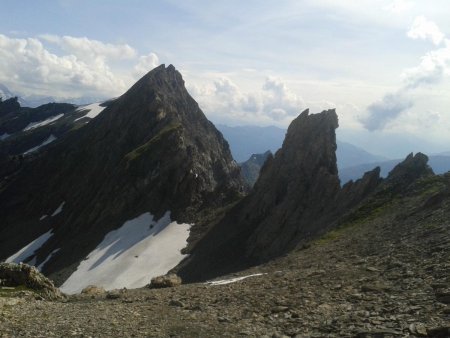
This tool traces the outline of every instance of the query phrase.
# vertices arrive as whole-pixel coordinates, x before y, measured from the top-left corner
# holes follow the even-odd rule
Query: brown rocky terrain
[[[280,258],[229,277],[262,274],[229,284],[217,285],[198,283],[163,289],[118,290],[94,295],[74,295],[63,301],[53,301],[5,297],[6,292],[2,290],[0,301],[0,331],[2,337],[26,336],[31,337],[115,337],[119,336],[192,337],[240,336],[265,337],[449,337],[450,330],[450,174],[442,176],[427,175],[417,179],[400,192],[395,189],[400,178],[380,189],[356,210],[348,215],[339,227]]]

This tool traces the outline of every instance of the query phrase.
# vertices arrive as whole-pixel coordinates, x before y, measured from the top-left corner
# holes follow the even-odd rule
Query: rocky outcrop
[[[327,207],[339,190],[339,180],[337,175],[335,130],[338,126],[338,120],[334,109],[310,116],[307,110],[293,121],[289,127],[282,148],[277,152],[272,160],[268,160],[266,165],[262,168],[260,176],[249,199],[249,210],[256,211],[249,214],[252,223],[256,225],[248,241],[246,252],[247,256],[265,260],[293,248],[297,243],[300,237],[308,236],[314,232],[323,215],[322,211]]]
[[[100,296],[106,294],[106,290],[102,287],[100,287],[93,285],[88,285],[88,286],[82,289],[81,294],[84,295],[95,297],[96,296]]]
[[[388,184],[393,191],[401,190],[407,187],[416,180],[421,177],[429,176],[430,175],[434,175],[433,171],[428,164],[428,156],[419,152],[414,155],[410,153],[403,162],[399,163],[389,174],[386,180],[386,184]]]
[[[34,266],[30,266],[26,264],[0,263],[0,285],[7,287],[18,287],[22,286],[35,291],[45,298],[54,300],[64,298],[63,294],[54,286],[53,282],[40,273]]]
[[[152,278],[150,284],[147,286],[150,288],[161,288],[174,287],[178,286],[182,284],[182,280],[180,277],[175,274],[168,274],[163,276],[159,276]]]
[[[37,265],[41,263],[55,250],[60,248],[44,266],[43,271],[58,283],[64,281],[76,267],[102,240],[105,234],[121,226],[127,221],[149,211],[157,220],[170,210],[170,218],[181,223],[196,223],[204,210],[223,206],[239,198],[244,184],[240,175],[240,169],[232,157],[227,143],[221,134],[205,116],[195,101],[186,90],[181,74],[172,66],[161,65],[147,74],[120,97],[109,104],[98,116],[82,127],[72,131],[31,164],[25,163],[20,172],[0,190],[0,259],[8,257],[41,235],[53,228],[53,236],[35,253]],[[55,216],[41,219],[42,215],[51,215],[64,202],[64,209]]]
[[[310,115],[307,109],[291,123],[282,147],[273,157],[269,156],[261,171],[259,178],[250,194],[230,211],[217,226],[210,231],[194,250],[192,255],[180,268],[179,272],[184,280],[206,279],[275,257],[292,249],[304,238],[310,238],[326,224],[332,214],[325,212],[335,205],[335,199],[340,189],[336,163],[336,147],[335,130],[339,124],[335,110],[325,111],[319,114]]]
[[[271,151],[267,151],[262,154],[252,154],[248,160],[240,164],[242,176],[246,183],[252,188],[259,176],[262,167],[266,161],[268,157],[272,155]]]
[[[376,167],[376,168],[372,170],[365,173],[362,178],[355,181],[350,181],[345,184],[340,191],[336,200],[336,203],[339,210],[344,211],[348,210],[356,205],[362,201],[374,191],[380,184],[383,180],[380,176],[380,167]]]
[[[3,101],[1,97],[0,98],[0,118],[8,114],[16,112],[20,110],[20,105],[17,97],[10,98],[4,101]]]

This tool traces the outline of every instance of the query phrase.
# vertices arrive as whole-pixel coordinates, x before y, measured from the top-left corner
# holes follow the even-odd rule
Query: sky
[[[336,108],[340,123],[337,137],[372,152],[389,157],[401,157],[412,151],[438,152],[450,150],[450,10],[449,0],[276,0],[234,0],[222,1],[184,0],[149,1],[139,0],[54,0],[50,1],[0,0],[0,83],[21,96],[42,95],[65,99],[83,97],[103,99],[119,96],[144,74],[161,63],[172,64],[182,73],[188,89],[209,119],[216,123],[231,125],[272,125],[284,127],[304,109],[309,108],[311,113],[317,113],[325,109]]]

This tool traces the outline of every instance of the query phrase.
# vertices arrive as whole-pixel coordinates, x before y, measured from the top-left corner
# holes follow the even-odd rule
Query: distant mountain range
[[[85,105],[90,103],[95,102],[105,101],[107,99],[103,97],[86,97],[73,98],[67,97],[58,97],[42,95],[23,95],[19,93],[13,93],[8,87],[3,84],[0,84],[0,97],[4,100],[15,97],[18,97],[18,101],[22,107],[26,107],[35,108],[42,105],[49,103],[68,103],[78,105]]]

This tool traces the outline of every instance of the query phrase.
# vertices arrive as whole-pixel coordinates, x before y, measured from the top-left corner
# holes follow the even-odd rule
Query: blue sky
[[[450,94],[450,20],[450,3],[446,0],[387,0],[333,1],[329,0],[227,1],[105,1],[62,0],[56,1],[18,1],[2,0],[0,16],[0,82],[21,95],[46,95],[65,98],[86,96],[104,98],[120,95],[138,78],[160,63],[173,64],[184,76],[188,89],[212,121],[232,125],[252,124],[286,126],[303,109],[310,108],[312,113],[335,107],[340,117],[339,138],[362,145],[368,150],[393,157],[402,156],[409,151],[436,152],[450,150]],[[386,146],[390,139],[393,147]]]

